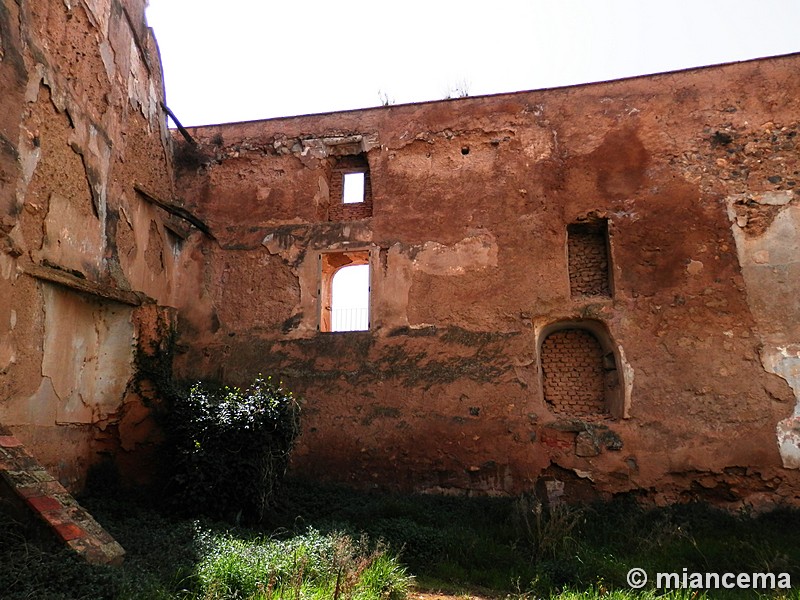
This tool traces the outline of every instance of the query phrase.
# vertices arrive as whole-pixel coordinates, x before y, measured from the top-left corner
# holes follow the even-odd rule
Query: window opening
[[[329,202],[320,205],[319,217],[332,221],[346,221],[370,218],[373,212],[372,186],[369,165],[366,154],[362,154],[337,157],[332,165],[329,182]]]
[[[586,223],[576,223],[568,226],[568,261],[571,297],[577,299],[587,297],[611,297],[610,266],[608,247],[608,229],[606,219],[594,222]]]
[[[365,331],[370,327],[370,283],[369,250],[363,251],[329,252],[320,254],[320,279],[319,300],[320,304],[319,323],[319,330],[323,332]]]
[[[364,202],[365,183],[365,172],[354,172],[343,174],[343,197],[342,199],[344,204],[352,204]]]
[[[361,331],[369,329],[369,264],[342,267],[334,275],[332,279],[331,304],[331,331]]]

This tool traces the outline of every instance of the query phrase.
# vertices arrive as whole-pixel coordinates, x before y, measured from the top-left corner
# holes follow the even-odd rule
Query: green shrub
[[[299,406],[291,393],[267,379],[259,377],[246,389],[231,387],[214,387],[200,383],[193,386],[187,395],[176,397],[168,417],[167,435],[172,450],[171,487],[179,507],[190,514],[202,514],[215,518],[258,522],[262,520],[286,471],[291,450],[299,431]]]

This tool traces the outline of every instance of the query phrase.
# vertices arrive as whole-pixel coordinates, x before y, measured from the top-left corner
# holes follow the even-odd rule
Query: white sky
[[[165,72],[167,104],[185,126],[200,125],[377,106],[381,103],[379,91],[399,103],[441,99],[466,81],[470,96],[569,85],[796,52],[800,51],[800,0],[406,0],[399,2],[376,0],[151,0],[146,14],[159,42]]]
[[[332,283],[332,310],[352,308],[361,309],[369,307],[369,264],[341,267],[334,275]],[[351,293],[354,289],[358,293]]]

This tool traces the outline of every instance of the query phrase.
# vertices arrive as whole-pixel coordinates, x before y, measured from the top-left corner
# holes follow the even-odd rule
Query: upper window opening
[[[572,224],[568,226],[568,260],[571,297],[577,299],[588,297],[611,297],[610,264],[608,246],[608,229],[606,219],[592,222]]]
[[[364,203],[365,181],[365,172],[355,172],[353,173],[345,173],[343,176],[343,203],[346,204]]]
[[[330,221],[348,221],[368,218],[372,216],[373,203],[371,179],[369,165],[366,154],[340,156],[336,158],[330,174],[329,187],[330,191],[329,202],[322,208],[327,214],[320,215]]]

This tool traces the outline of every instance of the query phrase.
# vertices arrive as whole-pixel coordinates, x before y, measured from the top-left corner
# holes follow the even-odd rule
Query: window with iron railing
[[[331,308],[331,331],[361,331],[369,329],[369,299],[370,295],[369,280],[369,264],[342,267],[332,277]]]
[[[358,251],[324,252],[320,254],[320,284],[318,292],[320,310],[319,315],[319,331],[326,332],[364,331],[370,329],[370,250],[356,250]]]

